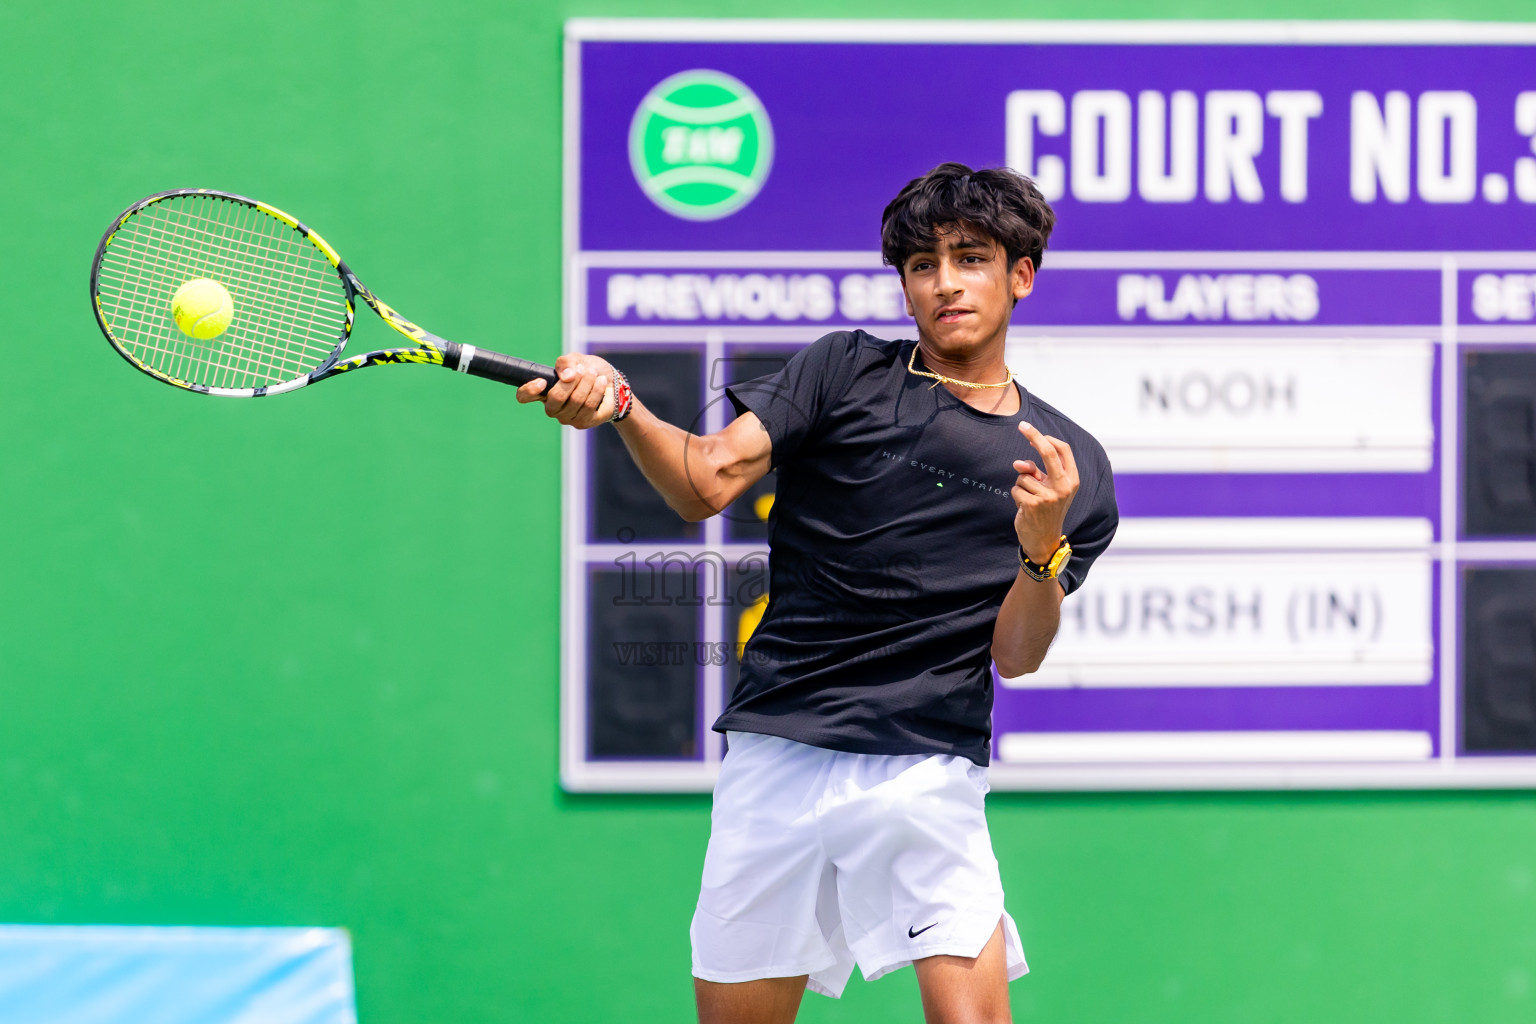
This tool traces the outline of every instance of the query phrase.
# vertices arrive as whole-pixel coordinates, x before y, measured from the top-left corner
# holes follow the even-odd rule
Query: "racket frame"
[[[538,375],[553,384],[553,369],[438,337],[406,318],[376,296],[355,275],[331,245],[306,224],[270,204],[238,194],[210,189],[174,189],[150,195],[133,204],[114,219],[97,246],[91,270],[90,290],[97,323],[114,350],[137,369],[162,382],[197,393],[223,397],[261,397],[285,393],[361,367],[387,363],[417,363],[442,366],[515,385]],[[345,305],[344,327],[331,353],[311,371],[288,380],[252,388],[217,387],[179,379],[144,362],[127,349],[114,334],[103,309],[99,291],[99,278],[103,259],[117,233],[128,220],[148,207],[171,198],[201,196],[244,204],[285,223],[318,249],[338,273],[344,290]],[[355,320],[354,298],[360,297],[386,324],[415,343],[412,347],[389,348],[343,357]]]

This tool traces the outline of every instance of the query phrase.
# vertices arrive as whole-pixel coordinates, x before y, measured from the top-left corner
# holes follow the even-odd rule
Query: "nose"
[[[959,277],[953,264],[948,258],[939,260],[935,275],[935,286],[938,293],[947,297],[951,296],[960,289]]]

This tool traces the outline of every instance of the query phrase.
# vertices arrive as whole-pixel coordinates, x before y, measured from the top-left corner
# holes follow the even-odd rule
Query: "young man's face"
[[[943,353],[969,357],[977,349],[1003,337],[1016,300],[1026,297],[1032,289],[1034,269],[1030,259],[1021,257],[1010,271],[1006,250],[988,236],[959,224],[939,229],[933,249],[909,255],[903,266],[903,283],[908,313],[915,318],[921,337]]]

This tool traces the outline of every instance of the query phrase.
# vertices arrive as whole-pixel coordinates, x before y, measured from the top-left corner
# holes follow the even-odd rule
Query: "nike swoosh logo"
[[[909,925],[908,938],[915,938],[927,931],[936,926],[938,922],[936,922],[921,929],[915,930]]]

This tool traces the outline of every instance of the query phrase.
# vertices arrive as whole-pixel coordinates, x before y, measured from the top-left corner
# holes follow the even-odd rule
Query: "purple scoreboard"
[[[913,337],[897,278],[878,258],[879,213],[905,182],[944,160],[1014,167],[1034,177],[1060,217],[1034,293],[1015,313],[1007,360],[1019,380],[1101,438],[1115,466],[1123,525],[1113,547],[1064,606],[1061,633],[1041,672],[995,685],[993,785],[1017,789],[1536,786],[1536,25],[1368,23],[1092,23],[580,20],[567,23],[564,238],[566,347],[609,355],[658,414],[697,433],[720,429],[733,414],[723,388],[771,371],[823,333],[856,325],[884,337]],[[697,790],[711,786],[724,746],[710,727],[736,680],[744,643],[767,602],[765,520],[774,497],[771,475],[717,518],[690,525],[669,512],[630,463],[615,430],[564,436],[562,780],[569,790]]]

